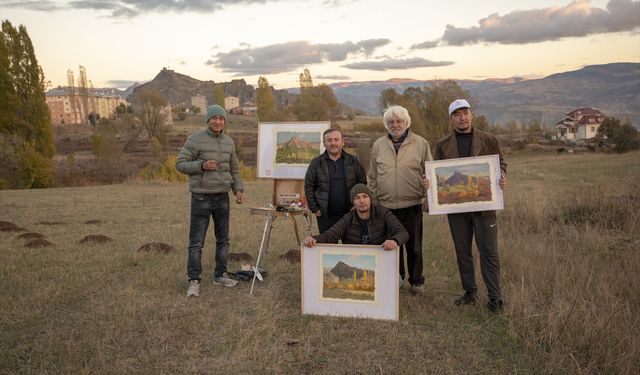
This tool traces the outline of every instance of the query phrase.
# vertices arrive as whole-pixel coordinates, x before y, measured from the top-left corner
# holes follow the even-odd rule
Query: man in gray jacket
[[[216,104],[208,107],[205,122],[208,126],[207,129],[194,133],[188,137],[177,158],[176,165],[177,170],[189,176],[189,189],[192,194],[187,270],[189,282],[187,296],[199,296],[202,267],[201,257],[210,217],[213,218],[216,242],[215,260],[216,264],[212,283],[233,287],[238,283],[226,275],[229,244],[229,219],[230,209],[228,192],[232,191],[238,204],[244,203],[243,191],[244,187],[240,175],[239,161],[236,154],[234,140],[222,132],[228,119],[224,109]]]
[[[350,211],[353,206],[349,198],[349,190],[358,183],[367,184],[366,173],[357,157],[344,151],[344,138],[340,129],[330,128],[323,133],[323,143],[326,149],[324,153],[314,158],[307,169],[304,184],[304,189],[308,208],[317,218],[319,233],[323,233],[336,223],[346,213]]]

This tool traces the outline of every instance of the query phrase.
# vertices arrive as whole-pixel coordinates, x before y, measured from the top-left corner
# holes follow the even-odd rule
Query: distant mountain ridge
[[[501,79],[471,80],[455,80],[461,87],[467,90],[478,103],[474,109],[475,113],[484,115],[490,123],[514,120],[525,122],[536,119],[551,127],[572,109],[583,107],[591,107],[599,109],[607,116],[615,116],[622,119],[630,118],[634,124],[640,123],[640,63],[613,63],[609,64],[587,66],[579,70],[553,74],[540,79],[526,79],[517,77]],[[384,81],[346,82],[330,84],[338,100],[342,103],[371,115],[380,115],[381,110],[376,106],[380,91],[393,87],[399,93],[410,87],[422,87],[432,85],[437,80],[395,79]]]

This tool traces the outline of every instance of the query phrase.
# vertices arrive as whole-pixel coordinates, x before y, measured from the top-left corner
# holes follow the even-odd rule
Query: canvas
[[[398,320],[398,308],[399,286],[398,263],[399,255],[398,250],[384,251],[381,246],[361,245],[352,245],[318,244],[312,248],[302,247],[301,251],[302,293],[302,311],[306,314],[359,317]]]
[[[313,158],[324,152],[324,146],[322,140],[322,133],[329,128],[330,122],[292,122],[288,123],[258,123],[258,178],[265,178],[304,179],[308,165]]]
[[[425,163],[425,173],[430,182],[430,186],[427,192],[427,197],[430,215],[504,209],[503,192],[498,183],[501,174],[498,154],[474,157],[429,161]]]

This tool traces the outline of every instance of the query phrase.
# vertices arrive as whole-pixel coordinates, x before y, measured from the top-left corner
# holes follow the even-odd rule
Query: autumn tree
[[[0,160],[0,188],[31,188],[46,187],[53,184],[54,168],[53,158],[55,154],[55,149],[49,111],[45,100],[43,72],[37,61],[32,43],[25,27],[21,25],[16,29],[9,21],[3,21],[0,36]]]
[[[225,106],[225,101],[224,103],[225,96],[224,91],[224,87],[222,83],[216,83],[214,86],[214,94],[213,92],[214,100],[214,104],[216,104],[222,107],[223,109]]]
[[[640,140],[638,130],[632,126],[629,120],[622,124],[619,118],[613,117],[606,117],[598,129],[596,135],[596,141],[600,147],[612,149],[614,151],[620,153],[632,150],[636,150],[640,148]]]
[[[168,103],[167,99],[158,91],[145,89],[139,92],[134,103],[134,113],[147,133],[150,139],[155,138],[164,143],[166,130],[164,126],[166,121],[166,115],[164,110]]]
[[[303,121],[327,121],[331,120],[337,116],[339,111],[339,105],[332,88],[325,84],[321,84],[317,86],[313,86],[313,82],[309,70],[305,69],[299,76],[300,82],[300,94],[293,108],[293,112],[298,120]]]
[[[260,76],[258,80],[258,87],[256,91],[256,95],[257,111],[258,120],[262,122],[273,121],[275,120],[275,108],[273,94],[267,78]]]

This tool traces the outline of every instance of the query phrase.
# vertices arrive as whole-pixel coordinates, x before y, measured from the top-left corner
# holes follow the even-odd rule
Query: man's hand
[[[425,191],[425,192],[429,189],[430,185],[429,180],[425,177],[427,176],[423,176],[422,179],[423,187]]]
[[[217,162],[214,160],[207,160],[202,163],[202,167],[201,168],[206,171],[211,171],[216,170],[217,166]]]
[[[311,236],[309,236],[305,238],[303,242],[303,245],[307,247],[313,247],[317,243],[316,239]]]
[[[386,240],[382,245],[383,249],[386,251],[390,251],[398,247],[398,245],[395,241],[390,239],[391,240]]]
[[[321,210],[318,210],[314,213],[316,217],[320,217],[321,215]]]
[[[499,180],[498,181],[499,187],[503,190],[505,190],[506,184],[506,180],[507,180],[505,175],[503,174],[501,174],[501,176]]]
[[[242,204],[244,201],[244,196],[243,192],[238,191],[235,195],[236,195],[236,203],[238,204]]]

